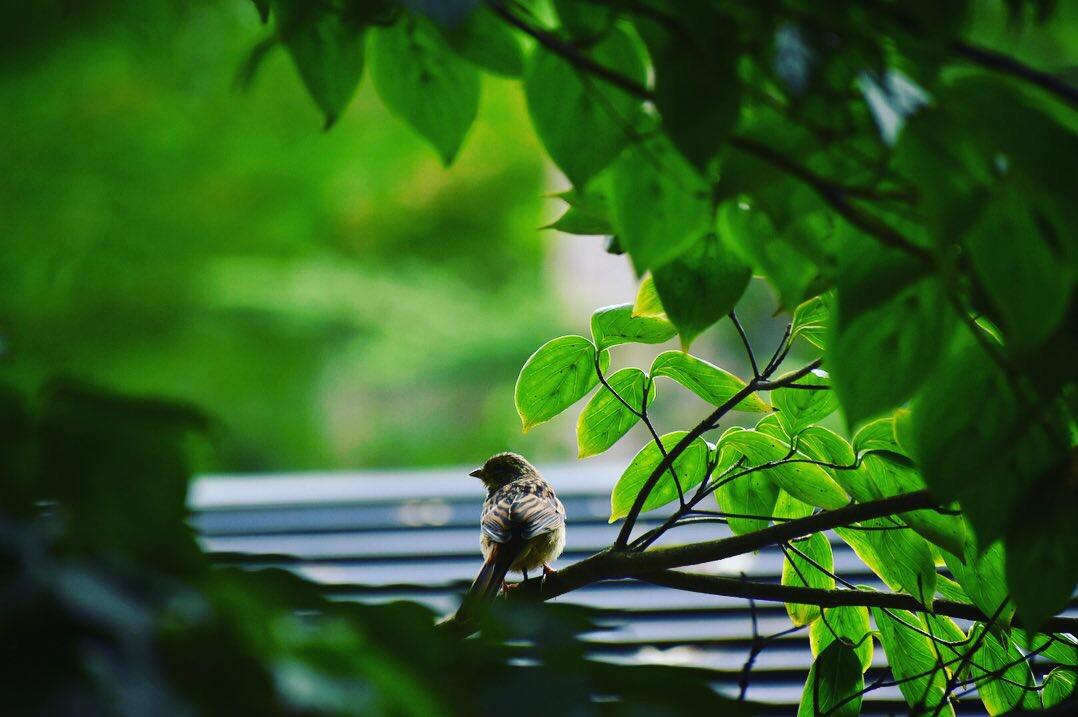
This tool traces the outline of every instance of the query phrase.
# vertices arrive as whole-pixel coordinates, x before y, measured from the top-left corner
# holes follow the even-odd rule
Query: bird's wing
[[[527,540],[556,529],[564,525],[565,509],[546,481],[524,479],[511,484],[496,492],[485,504],[481,524],[483,533],[496,543],[507,543],[515,533]]]

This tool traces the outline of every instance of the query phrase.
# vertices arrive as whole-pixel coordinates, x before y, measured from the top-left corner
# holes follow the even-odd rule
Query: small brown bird
[[[504,578],[509,571],[520,571],[526,580],[529,571],[541,567],[545,575],[554,571],[549,566],[563,551],[565,543],[565,510],[550,484],[543,479],[535,467],[520,455],[506,452],[492,456],[483,466],[469,474],[481,479],[488,490],[481,518],[481,549],[486,560],[465,599],[465,604],[485,601],[495,596],[504,583]]]

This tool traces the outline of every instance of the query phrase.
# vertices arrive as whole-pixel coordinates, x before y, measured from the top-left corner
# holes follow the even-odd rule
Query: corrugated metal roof
[[[220,561],[248,567],[281,566],[323,584],[328,595],[336,599],[375,601],[405,599],[423,603],[443,614],[452,611],[480,566],[478,519],[483,494],[479,484],[467,476],[467,469],[204,476],[194,482],[190,503],[203,546]],[[594,584],[559,599],[603,609],[605,630],[590,636],[596,655],[616,661],[693,665],[711,670],[716,688],[734,694],[752,643],[750,608],[745,599],[694,594],[628,581]],[[610,545],[618,527],[607,524],[610,488],[619,466],[591,462],[543,469],[565,505],[568,518],[567,549],[557,564],[565,565]],[[795,713],[811,658],[806,629],[772,641],[754,662],[747,698],[773,705],[776,714]],[[701,567],[714,573],[778,581],[783,553],[773,548]],[[833,538],[836,573],[853,582],[884,588],[844,543]],[[866,696],[863,714],[904,714],[908,711],[897,688],[883,688]],[[791,627],[782,604],[761,602],[755,607],[759,634],[765,637]],[[681,527],[669,533],[658,544],[691,542],[730,534],[726,526],[710,524]],[[882,650],[877,649],[866,683],[887,669]],[[963,699],[961,713],[984,714],[979,700]],[[656,524],[653,520],[642,520],[641,530]]]

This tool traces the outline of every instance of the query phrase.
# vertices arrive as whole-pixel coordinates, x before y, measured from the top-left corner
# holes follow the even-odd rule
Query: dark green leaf
[[[393,25],[372,30],[371,53],[372,78],[379,95],[390,111],[401,118],[435,147],[445,165],[451,164],[477,114],[480,91],[480,80],[477,68],[454,53],[439,31],[422,17],[406,15]]]
[[[588,213],[575,207],[570,206],[560,217],[551,224],[543,228],[553,229],[569,234],[588,236],[609,235],[613,233],[613,228],[606,219]]]
[[[535,130],[551,158],[575,186],[584,187],[589,179],[611,163],[628,142],[631,128],[637,124],[641,103],[640,99],[576,69],[571,63],[543,47],[537,47],[525,72],[524,86],[529,110]],[[589,57],[605,67],[643,84],[645,68],[636,44],[624,31],[615,28],[599,43],[587,51]]]
[[[652,363],[650,374],[653,378],[663,376],[671,378],[704,400],[716,406],[722,405],[746,386],[744,381],[716,366],[681,351],[671,350],[659,354]],[[736,410],[751,412],[765,412],[771,410],[754,392],[742,400],[735,406]]]
[[[626,516],[647,479],[662,460],[662,454],[655,442],[651,441],[635,456],[618,481],[611,494],[611,523]],[[709,451],[707,444],[702,438],[696,438],[674,462],[672,467],[684,492],[696,486],[704,479]],[[668,470],[658,481],[643,504],[643,513],[663,506],[678,499],[678,494],[673,475]],[[687,434],[684,430],[661,436],[663,446],[668,453]]]
[[[529,358],[520,371],[515,388],[515,403],[525,431],[554,417],[576,402],[599,384],[595,366],[596,347],[586,338],[578,336],[564,336],[552,340],[541,347]],[[609,363],[609,354],[604,351],[602,357],[604,366]]]
[[[1007,584],[1004,578],[1005,554],[1003,546],[998,541],[978,556],[976,546],[968,541],[961,559],[947,553],[943,554],[944,561],[954,577],[970,600],[975,605],[987,616],[994,616],[1008,596]],[[1014,612],[1013,604],[1004,608],[997,617],[996,623],[1003,626],[1009,625]]]
[[[607,387],[601,387],[585,406],[578,419],[577,426],[577,437],[580,458],[599,454],[607,450],[622,437],[639,421],[639,417],[631,411]],[[644,391],[650,379],[638,368],[624,368],[609,376],[607,380],[611,388],[637,411],[643,407]],[[654,386],[649,386],[646,403],[651,404],[655,396]]]
[[[449,45],[460,55],[470,60],[480,67],[495,74],[507,77],[519,77],[524,71],[524,53],[517,35],[485,6],[479,6],[463,20],[455,25],[442,28]]]
[[[924,280],[904,289],[892,299],[860,313],[849,321],[841,311],[828,339],[827,364],[831,370],[834,389],[840,399],[848,422],[851,426],[888,410],[910,398],[929,374],[946,344],[946,338],[952,326],[949,310],[934,280]]]
[[[801,717],[816,717],[821,714],[833,717],[855,717],[859,715],[862,699],[860,693],[865,687],[858,656],[851,650],[836,641],[819,654],[810,669],[797,715]]]
[[[717,13],[708,5],[687,5],[679,15],[681,21],[674,25],[640,20],[637,25],[648,47],[655,75],[653,92],[655,105],[662,117],[664,130],[681,153],[701,171],[705,171],[727,139],[737,120],[740,111],[741,85],[737,70],[738,53],[736,31],[732,18]]]
[[[804,301],[810,286],[817,275],[816,267],[782,238],[766,213],[749,205],[728,201],[720,207],[716,226],[719,234],[758,274],[765,276],[778,292],[782,308],[792,310]]]
[[[907,439],[899,432],[903,445],[912,450],[926,484],[936,498],[945,502],[959,500],[981,545],[990,544],[1005,533],[1013,521],[1017,507],[1038,481],[1063,462],[1068,438],[1044,407],[1022,405],[1009,380],[978,346],[969,341],[955,349],[939,366],[922,390],[912,409],[910,432],[912,446],[906,445]],[[1037,524],[1022,523],[1035,531]],[[1030,415],[1031,409],[1042,416]]]
[[[661,343],[670,339],[676,334],[676,330],[672,324],[664,318],[651,316],[633,316],[633,304],[626,303],[597,309],[593,314],[591,321],[592,334],[597,346],[601,349],[624,343],[643,343],[650,344]]]
[[[709,233],[699,239],[675,259],[653,270],[654,283],[670,321],[676,326],[682,342],[683,349],[687,351],[695,337],[731,312],[744,292],[751,277],[750,268],[713,233]]]
[[[353,96],[361,78],[364,62],[364,26],[344,13],[341,3],[311,4],[290,0],[274,2],[278,31],[282,43],[288,51],[308,91],[325,116],[325,127],[332,126]]]
[[[611,180],[613,207],[619,237],[632,259],[638,273],[658,267],[682,254],[695,241],[711,229],[712,217],[707,184],[663,136],[632,144],[613,166]]]
[[[841,606],[832,608],[824,608],[821,612],[821,618],[811,623],[809,632],[812,655],[817,655],[828,647],[837,637],[853,649],[859,658],[862,672],[866,671],[871,666],[874,649],[870,626],[868,608],[861,606]]]
[[[833,555],[829,541],[824,533],[816,533],[804,539],[795,541],[791,544],[797,551],[790,549],[784,557],[781,584],[785,586],[807,587],[830,590],[835,588]],[[809,624],[820,617],[820,608],[810,604],[785,603],[786,610],[795,627]]]
[[[772,393],[772,400],[779,413],[779,419],[788,434],[793,435],[831,414],[838,408],[838,399],[832,390],[808,390],[792,388],[780,388]],[[828,374],[824,370],[816,369],[797,381],[801,385],[822,386],[830,386]]]
[[[613,7],[597,3],[579,2],[579,0],[553,0],[554,7],[563,28],[575,39],[583,44],[588,44],[603,36],[612,29],[616,16]]]

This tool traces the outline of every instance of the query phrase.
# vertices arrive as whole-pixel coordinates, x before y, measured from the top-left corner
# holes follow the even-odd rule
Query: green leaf
[[[829,573],[834,574],[834,564],[831,546],[825,534],[821,532],[792,543],[804,556],[793,550],[789,550],[784,558],[781,579],[781,584],[785,586],[805,587],[830,590],[835,588],[835,581],[833,577],[814,565],[813,561]],[[820,617],[820,608],[810,604],[785,603],[786,611],[795,626],[807,625]]]
[[[525,73],[524,86],[528,108],[534,128],[551,158],[575,186],[584,187],[589,179],[612,162],[629,141],[629,128],[636,126],[641,100],[577,69],[568,61],[543,47],[536,47]],[[644,64],[634,41],[621,29],[615,28],[601,41],[586,52],[590,58],[603,66],[643,85],[645,78]]]
[[[944,699],[947,676],[944,670],[933,670],[938,663],[937,654],[927,633],[926,625],[920,617],[907,611],[890,609],[886,613],[880,608],[873,607],[872,614],[880,635],[880,639],[895,679],[902,682],[898,685],[913,714],[932,714]],[[954,717],[954,711],[949,703],[944,703],[937,714]]]
[[[908,460],[897,453],[881,452],[865,455],[862,459],[862,472],[869,477],[877,498],[884,498],[925,489],[925,485],[920,475]],[[955,556],[964,556],[966,542],[966,530],[964,520],[958,515],[949,515],[928,509],[902,513],[898,518],[926,539]]]
[[[1050,671],[1042,683],[1042,697],[1044,709],[1048,709],[1064,702],[1074,694],[1076,681],[1076,672],[1058,667]]]
[[[930,604],[936,590],[936,575],[934,559],[928,543],[914,532],[897,521],[881,518],[861,522],[854,527],[837,528],[835,532],[851,547],[862,561],[893,590],[903,590],[925,604]]]
[[[627,516],[638,494],[649,477],[662,460],[662,453],[653,440],[639,451],[617,482],[611,494],[611,523]],[[704,479],[709,451],[707,444],[702,438],[696,438],[674,462],[672,467],[684,491],[696,486]],[[669,470],[664,473],[645,500],[642,512],[646,512],[663,506],[678,499],[678,495],[673,476]],[[678,431],[661,436],[661,443],[668,453],[688,432]]]
[[[832,717],[855,717],[859,715],[862,699],[860,693],[865,687],[858,656],[852,651],[836,641],[819,654],[810,669],[797,713],[798,717],[816,717],[823,714]]]
[[[852,448],[846,440],[834,432],[820,426],[809,426],[798,435],[798,449],[814,460],[847,466],[855,464],[855,456]],[[843,470],[823,468],[847,493],[859,502],[866,502],[882,497],[867,470],[862,465],[856,469]]]
[[[597,346],[601,349],[624,343],[641,343],[650,344],[661,343],[670,339],[676,334],[676,330],[670,322],[660,317],[633,316],[633,305],[627,303],[600,308],[593,313],[591,320],[592,333]]]
[[[393,26],[372,29],[371,54],[372,77],[379,95],[391,112],[402,119],[434,146],[446,166],[451,164],[477,114],[480,90],[480,78],[475,66],[458,56],[435,27],[424,18],[406,14]]]
[[[772,514],[778,519],[793,520],[806,517],[814,513],[815,508],[811,505],[795,498],[785,491],[786,490],[779,490],[774,510]],[[761,472],[766,475],[766,471]]]
[[[1070,272],[1059,270],[1066,260],[1043,236],[1029,205],[1013,191],[1005,191],[1002,196],[995,196],[986,201],[964,237],[974,271],[997,312],[1006,336],[1018,349],[1030,349],[1038,346],[1051,336],[1064,318],[1070,305],[1074,278]]]
[[[719,234],[759,275],[765,276],[779,294],[781,306],[788,310],[792,310],[804,301],[810,286],[818,274],[816,267],[801,254],[782,239],[768,215],[761,210],[739,202],[727,201],[720,207],[716,226]]]
[[[312,98],[325,115],[325,128],[331,127],[354,95],[361,78],[364,64],[364,25],[347,16],[339,2],[320,4],[274,1],[278,33]]]
[[[969,599],[976,606],[987,616],[993,616],[1008,597],[1007,583],[1004,578],[1005,552],[1001,543],[997,542],[992,545],[980,555],[972,542],[968,542],[962,555],[962,560],[948,553],[942,554],[946,565]],[[1015,609],[1012,604],[1005,607],[996,620],[996,624],[1006,626],[1010,624]]]
[[[665,376],[674,380],[704,400],[719,407],[748,385],[732,374],[703,360],[680,351],[672,350],[661,353],[654,360],[649,372],[652,377]],[[742,400],[735,406],[736,410],[751,412],[764,412],[772,410],[754,392]]]
[[[655,286],[654,279],[649,272],[641,281],[632,311],[633,316],[658,317],[667,318],[666,313]]]
[[[977,680],[977,690],[989,714],[993,716],[1010,712],[1020,708],[1035,710],[1041,709],[1041,700],[1038,693],[1030,689],[1036,684],[1028,661],[1022,660],[1023,655],[1011,640],[1005,640],[1005,646],[993,634],[980,639],[978,647],[969,662],[969,677]],[[976,622],[970,632],[971,646],[986,627]]]
[[[828,339],[827,365],[830,369],[834,388],[842,404],[847,421],[851,426],[893,408],[910,397],[928,376],[945,346],[945,339],[951,329],[950,311],[939,291],[935,280],[923,280],[903,290],[890,301],[862,312],[848,320],[841,311]]]
[[[1021,629],[1011,627],[1011,637],[1017,645],[1024,647],[1029,653],[1037,649],[1040,655],[1057,664],[1074,668],[1078,667],[1078,642],[1070,635],[1059,633],[1050,635],[1043,633],[1033,633],[1031,642],[1029,633]]]
[[[833,300],[833,293],[827,293],[812,298],[799,305],[794,312],[792,324],[791,340],[801,337],[817,348],[825,349],[825,339],[831,320],[831,315]]]
[[[716,13],[709,7],[687,5],[679,13],[685,22],[673,30],[661,23],[641,20],[636,23],[648,47],[654,71],[654,103],[662,117],[664,130],[684,157],[702,171],[706,170],[726,141],[738,118],[740,109],[741,85],[737,70],[738,53],[737,32],[732,18]]]
[[[1075,507],[1078,503],[1078,484],[1074,479],[1078,456],[1078,449],[1072,447],[1071,455],[1039,481],[1016,508],[1014,521],[1004,540],[1007,555],[1016,557],[1006,561],[1006,583],[1023,624],[1036,629],[1047,618],[1066,609],[1078,583],[1078,562],[1075,558],[1075,548],[1078,544],[1078,522],[1075,518]],[[1023,520],[1020,516],[1032,516],[1033,520]]]
[[[751,277],[750,268],[713,233],[707,233],[675,259],[653,270],[653,280],[667,315],[680,334],[683,349],[687,351],[695,338],[706,329],[732,311],[744,292]]]
[[[587,44],[602,36],[610,30],[616,17],[613,7],[581,2],[577,0],[553,0],[553,4],[562,27],[575,39],[582,44]]]
[[[757,471],[720,484],[714,493],[719,509],[725,513],[732,514],[736,517],[728,517],[728,524],[733,534],[744,534],[765,528],[770,524],[770,520],[760,518],[738,517],[739,516],[773,516],[779,491],[776,485],[764,475],[765,471]],[[730,467],[743,455],[728,446],[720,451],[720,467]],[[745,430],[737,426],[729,428],[727,433]],[[720,475],[722,471],[716,470],[716,475]]]
[[[497,18],[491,10],[484,6],[479,6],[470,12],[465,19],[451,26],[441,28],[449,44],[458,54],[491,73],[506,77],[520,77],[524,69],[524,55],[522,46],[517,36],[508,25]]]
[[[772,401],[779,412],[778,416],[788,434],[793,435],[831,414],[838,408],[838,399],[832,390],[809,390],[790,388],[780,388],[772,393]],[[797,381],[801,385],[830,386],[828,374],[824,370],[816,369]]]
[[[628,252],[638,273],[661,266],[679,256],[711,228],[712,216],[707,185],[700,176],[664,138],[658,137],[634,144],[625,151],[613,166],[611,182],[614,215],[619,237]]]
[[[853,440],[853,448],[858,453],[869,451],[885,451],[906,457],[906,453],[895,437],[895,422],[893,417],[884,417],[866,423],[855,433]]]
[[[577,436],[580,458],[600,454],[612,446],[638,422],[639,416],[631,411],[606,387],[602,387],[588,402],[578,418],[577,427]],[[645,388],[648,384],[648,377],[638,368],[624,368],[609,376],[607,380],[611,388],[638,411],[643,405]],[[651,404],[655,396],[653,385],[647,392],[647,404]]]
[[[596,347],[586,338],[578,336],[564,336],[552,340],[541,347],[529,358],[520,371],[515,388],[515,403],[525,431],[554,417],[576,402],[594,388],[598,382],[595,366]],[[602,354],[602,363],[609,364],[609,355],[605,350]]]
[[[811,505],[828,509],[836,509],[849,503],[849,498],[839,485],[820,467],[810,463],[799,462],[782,464],[766,469],[767,476],[792,496]],[[789,453],[789,447],[780,440],[766,434],[754,430],[725,434],[720,445],[723,449],[728,446],[744,454],[753,466],[784,459]]]
[[[1043,411],[1040,416],[1031,415],[1029,407],[1017,397],[1008,378],[972,340],[966,340],[940,364],[913,404],[909,439],[898,433],[903,445],[912,449],[925,482],[938,501],[959,501],[981,545],[988,545],[1005,534],[1012,523],[1027,530],[1041,532],[1037,523],[1018,520],[1016,511],[1041,478],[1066,461],[1069,438],[1062,426],[1046,408],[1037,406],[1034,412]]]
[[[613,233],[613,227],[603,218],[595,216],[575,207],[570,206],[558,219],[543,228],[552,229],[569,234],[585,236],[594,236],[609,235]]]
[[[862,672],[866,672],[871,665],[874,649],[869,621],[869,613],[867,608],[862,606],[840,606],[831,608],[822,608],[821,618],[811,623],[809,632],[811,649],[814,656],[823,651],[838,638],[854,650],[859,659]]]

